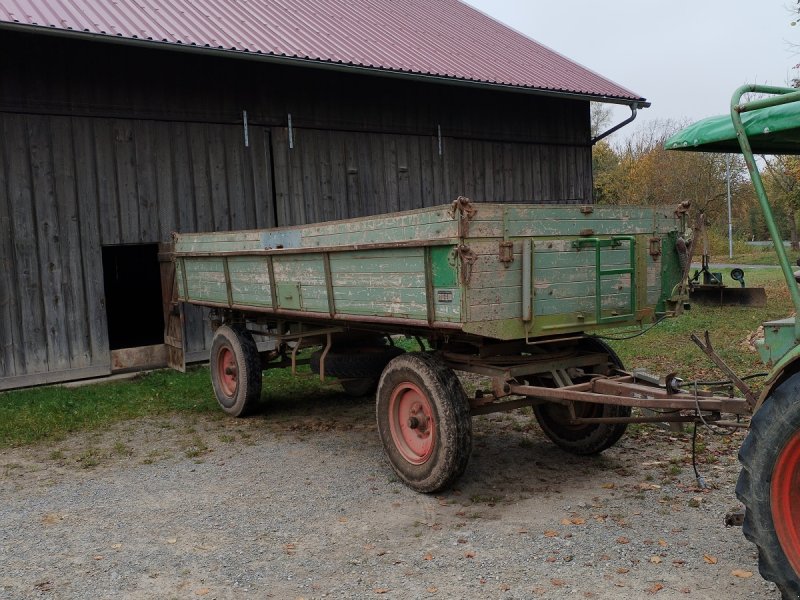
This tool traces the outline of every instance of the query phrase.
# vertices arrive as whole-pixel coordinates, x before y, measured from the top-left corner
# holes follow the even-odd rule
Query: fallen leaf
[[[661,557],[657,556],[651,556],[650,558],[650,562],[654,564],[658,564],[662,562],[662,561]]]
[[[338,520],[338,522],[343,523],[345,523],[349,520],[345,517],[339,517]]]
[[[564,586],[566,583],[566,581],[561,579],[551,579],[550,581],[553,586],[558,587]]]
[[[658,541],[658,545],[662,547],[667,547],[668,545],[668,543],[663,539],[659,539]]]
[[[207,595],[210,591],[209,588],[201,588],[197,590],[196,589],[195,594],[199,596],[203,596]]]
[[[526,529],[519,529],[517,533],[522,534],[527,534],[528,532],[528,530]]]
[[[177,539],[175,538],[169,538],[165,541],[169,544],[175,544],[177,541]]]
[[[630,543],[630,539],[626,537],[622,536],[621,536],[617,538],[616,541],[619,544],[628,544]]]
[[[740,569],[736,569],[731,572],[733,576],[741,578],[749,578],[753,576],[753,572],[745,570]]]
[[[615,484],[616,483],[606,483],[601,486],[604,489],[613,489],[616,487]]]
[[[629,572],[630,570],[629,568],[621,567],[619,568],[618,568],[616,572],[619,574],[625,574]]]
[[[424,555],[423,559],[427,561],[433,560],[433,555],[429,552]]]
[[[390,591],[388,588],[377,588],[373,591],[377,594],[384,594]]]
[[[464,557],[467,558],[474,558],[476,555],[475,551],[467,551],[465,552],[464,553]]]
[[[570,519],[565,518],[560,521],[561,526],[562,525],[569,526],[571,523]]]
[[[559,534],[555,531],[553,530],[548,530],[544,532],[544,536],[552,538],[553,537],[557,537],[558,535]]]
[[[479,580],[479,581],[481,584],[485,584],[487,582],[486,578],[482,577]]]
[[[101,555],[95,555],[93,558],[94,560],[99,561],[104,559],[105,558]]]
[[[293,543],[286,543],[288,544],[284,544],[284,551],[285,551],[287,555],[294,555],[296,552],[296,545]]]
[[[117,550],[121,548],[122,546],[122,544],[120,543],[116,543],[112,545],[111,548]]]
[[[438,592],[438,588],[434,586],[429,586],[426,591],[430,593],[436,593]]]
[[[646,590],[650,593],[654,594],[663,589],[664,587],[662,584],[658,583],[654,583],[651,587]]]
[[[576,525],[582,525],[586,523],[585,518],[575,517],[571,519],[570,520],[571,524]]]
[[[464,544],[468,543],[468,540],[463,538],[459,538],[457,541],[458,544]]]
[[[711,564],[717,564],[718,560],[717,558],[713,556],[708,554],[703,554],[703,559],[706,563]]]
[[[365,550],[371,550],[375,548],[375,545],[373,544],[365,544],[364,547]]]
[[[499,587],[501,591],[508,591],[512,588],[509,585],[505,584],[500,584]]]

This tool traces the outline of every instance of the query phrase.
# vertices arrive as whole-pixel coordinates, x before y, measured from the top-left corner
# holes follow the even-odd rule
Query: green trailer
[[[601,452],[617,442],[631,422],[719,422],[723,414],[748,412],[747,400],[684,392],[674,375],[663,381],[625,371],[619,357],[594,334],[612,328],[644,328],[683,311],[690,258],[684,238],[687,206],[656,208],[473,203],[462,197],[447,205],[404,212],[295,227],[222,233],[175,234],[176,301],[210,307],[213,338],[210,359],[212,385],[222,410],[235,417],[247,414],[260,397],[263,369],[308,366],[321,378],[336,377],[349,394],[375,395],[378,427],[389,463],[404,482],[417,491],[432,492],[447,487],[465,471],[471,448],[471,416],[530,406],[545,433],[562,449],[583,455]],[[467,397],[456,370],[483,376],[484,388]],[[399,335],[417,341],[420,351],[405,352],[394,344]],[[634,406],[672,412],[658,415],[631,415]]]

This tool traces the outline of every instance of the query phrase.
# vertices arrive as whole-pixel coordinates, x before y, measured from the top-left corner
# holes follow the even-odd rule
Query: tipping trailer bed
[[[530,406],[547,436],[563,449],[580,454],[600,453],[618,441],[631,421],[720,422],[723,414],[748,411],[747,400],[681,390],[681,380],[671,375],[664,382],[626,371],[613,350],[590,332],[617,327],[637,327],[682,310],[689,256],[679,233],[684,230],[686,205],[673,208],[474,204],[462,196],[451,205],[307,226],[224,233],[175,235],[176,300],[209,307],[214,335],[210,353],[211,380],[220,407],[231,416],[244,416],[261,400],[262,370],[308,365],[312,373],[336,378],[351,396],[375,395],[379,435],[392,468],[407,485],[423,493],[445,489],[464,472],[471,451],[471,416]],[[485,386],[468,397],[455,371],[480,375]],[[398,333],[414,336],[420,347],[417,353],[395,344]],[[632,406],[658,409],[658,416],[631,414]],[[258,348],[256,339],[271,343]]]
[[[672,208],[477,204],[462,198],[450,205],[305,226],[224,233],[175,234],[176,273],[179,299],[192,304],[303,320],[370,324],[390,329],[460,331],[468,335],[501,340],[524,339],[644,323],[677,308],[674,290],[682,275],[675,242],[682,223]]]

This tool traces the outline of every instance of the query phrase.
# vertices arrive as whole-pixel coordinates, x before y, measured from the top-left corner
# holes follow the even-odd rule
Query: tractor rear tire
[[[437,357],[428,353],[408,353],[393,359],[386,367],[380,379],[377,395],[376,410],[378,430],[389,462],[395,472],[406,485],[419,492],[429,493],[441,491],[449,486],[461,476],[466,468],[471,451],[472,441],[471,419],[466,395],[456,374]]]
[[[743,529],[744,536],[758,547],[759,570],[764,579],[774,582],[783,595],[784,600],[800,598],[800,373],[793,375],[774,389],[752,419],[750,429],[739,453],[742,469],[736,487],[736,495],[746,508]]]

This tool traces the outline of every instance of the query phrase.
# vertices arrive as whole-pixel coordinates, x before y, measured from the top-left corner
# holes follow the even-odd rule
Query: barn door
[[[173,260],[173,243],[160,243],[159,248],[159,255],[165,330],[164,331],[164,341],[166,348],[167,366],[181,372],[185,372],[185,356],[183,339],[184,325],[183,305],[177,299],[177,284],[175,276],[175,266]]]

